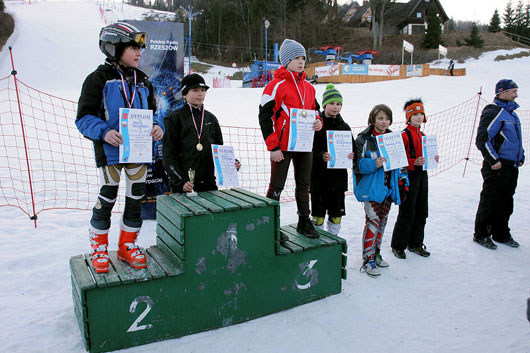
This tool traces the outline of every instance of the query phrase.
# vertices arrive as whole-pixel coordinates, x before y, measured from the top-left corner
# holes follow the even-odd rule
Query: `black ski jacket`
[[[327,169],[327,162],[323,162],[323,153],[327,152],[327,132],[332,130],[351,131],[350,127],[343,119],[340,114],[334,118],[325,117],[323,111],[320,115],[323,121],[323,127],[320,131],[316,131],[314,136],[313,151],[313,161],[311,185],[311,191],[347,191],[348,187],[348,174],[346,169]],[[353,135],[352,137],[352,150],[353,148]]]
[[[201,122],[202,110],[193,107],[193,114],[197,128],[196,130],[190,108],[192,106],[186,103],[183,107],[167,115],[164,122],[166,128],[163,140],[163,164],[169,179],[170,188],[173,192],[182,193],[182,188],[186,181],[189,181],[188,172],[191,169],[195,171],[195,178],[194,183],[200,191],[202,184],[210,184],[215,185],[215,171],[212,158],[211,145],[214,144],[223,145],[223,140],[222,133],[217,118],[211,113],[205,110],[204,113],[204,119],[200,141],[203,147],[202,151],[198,151],[196,147],[199,142],[197,134],[197,130],[201,130]],[[201,109],[205,109],[203,104]]]

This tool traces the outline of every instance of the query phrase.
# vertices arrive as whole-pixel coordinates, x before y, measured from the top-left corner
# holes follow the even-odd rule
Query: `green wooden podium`
[[[278,202],[241,189],[226,190],[200,193],[196,196],[174,194],[157,197],[157,243],[146,250],[148,269],[135,270],[117,259],[116,252],[110,251],[111,264],[109,274],[96,274],[92,267],[89,254],[74,256],[70,261],[74,308],[86,348],[91,352],[104,352],[182,336],[247,321],[341,292],[341,279],[346,279],[346,241],[321,230],[319,239],[310,239],[297,233],[295,226],[280,227],[280,207]],[[280,233],[288,234],[289,242],[279,245]]]

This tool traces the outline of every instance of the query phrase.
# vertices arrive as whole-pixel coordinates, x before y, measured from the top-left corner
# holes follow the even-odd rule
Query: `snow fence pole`
[[[480,87],[480,90],[477,94],[477,103],[474,121],[472,131],[470,136],[470,140],[467,154],[465,158],[465,164],[463,173],[463,177],[465,177],[465,174],[468,162],[469,161],[470,151],[473,141],[472,142],[473,137],[473,133],[474,133],[477,121],[479,107],[480,105],[480,101],[482,93],[482,87]]]
[[[32,203],[33,213],[32,217],[30,214],[30,219],[34,221],[35,227],[37,229],[37,216],[35,210],[35,205],[31,173],[27,145],[24,126],[21,106],[18,86],[17,77],[16,78],[17,72],[15,69],[12,51],[12,47],[10,45],[9,48],[12,67],[11,76],[12,74],[14,79],[15,85],[15,89],[16,93],[20,119],[22,134],[24,145],[24,149],[26,158],[26,162],[28,174],[30,190],[31,197]]]

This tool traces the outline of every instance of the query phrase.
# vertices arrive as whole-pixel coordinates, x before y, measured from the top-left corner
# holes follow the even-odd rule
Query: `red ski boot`
[[[124,230],[120,230],[119,246],[117,254],[118,258],[122,261],[129,263],[130,266],[136,269],[142,269],[147,267],[146,260],[145,256],[140,249],[135,243],[138,233],[138,231],[132,232],[128,232]]]
[[[90,228],[89,230],[90,242],[93,252],[91,256],[91,260],[94,268],[97,273],[107,273],[109,270],[109,258],[107,250],[108,242],[108,231],[101,231]],[[97,232],[106,232],[99,234]]]

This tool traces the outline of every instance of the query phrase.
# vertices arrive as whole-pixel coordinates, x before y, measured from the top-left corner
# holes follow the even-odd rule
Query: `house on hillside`
[[[361,7],[357,1],[350,2],[352,3],[342,5],[339,9],[337,15],[337,17],[341,19],[343,23],[347,23],[354,15],[358,10]]]
[[[357,27],[370,27],[371,19],[371,10],[369,2],[369,1],[364,0],[362,6],[355,2],[357,6],[354,12],[350,10],[356,7],[353,5],[343,18],[343,22],[348,26]]]
[[[442,25],[442,31],[446,30],[446,24],[449,19],[439,0],[412,0],[407,3],[390,3],[385,11],[384,24],[384,35],[405,34],[424,34],[427,28],[427,16],[429,11],[431,11],[431,4],[436,11]]]
[[[442,6],[440,0],[412,0],[408,2],[392,2],[388,4],[385,9],[384,22],[384,35],[405,34],[424,34],[427,27],[427,23],[426,19],[428,13],[431,9],[431,5],[434,5],[434,8],[438,15],[442,24],[442,31],[446,30],[446,24],[449,18]],[[363,4],[348,21],[343,21],[348,25],[355,27],[369,27],[371,22],[371,11],[369,1],[363,1]]]

